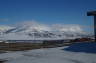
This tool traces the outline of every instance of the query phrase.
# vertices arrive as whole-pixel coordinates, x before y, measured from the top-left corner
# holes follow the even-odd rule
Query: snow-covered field
[[[56,48],[48,48],[40,49],[25,51],[11,52],[0,54],[0,59],[9,60],[4,63],[96,63],[96,54],[79,52],[71,52],[63,50],[61,50],[67,47],[60,47]]]

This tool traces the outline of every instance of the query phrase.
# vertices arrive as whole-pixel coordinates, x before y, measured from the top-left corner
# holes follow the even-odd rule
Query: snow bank
[[[65,48],[66,47],[60,47],[58,48],[50,48],[40,49],[25,51],[16,52],[12,52],[1,54],[0,55],[0,59],[2,59],[7,60],[5,59],[9,60],[4,63],[96,63],[96,55],[95,54],[83,53],[72,52],[61,50]]]

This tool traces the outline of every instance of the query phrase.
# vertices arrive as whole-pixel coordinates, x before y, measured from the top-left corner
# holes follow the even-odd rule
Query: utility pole
[[[94,34],[95,38],[94,36],[95,40],[96,43],[96,11],[89,11],[91,12],[87,12],[87,16],[94,16]]]

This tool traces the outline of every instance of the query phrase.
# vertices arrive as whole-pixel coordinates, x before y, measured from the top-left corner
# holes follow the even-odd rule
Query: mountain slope
[[[81,37],[86,36],[86,32],[84,32],[82,28],[78,25],[62,25],[58,24],[60,25],[55,25],[49,26],[41,24],[34,22],[26,22],[21,24],[20,24],[17,26],[12,27],[10,26],[5,26],[0,28],[2,34],[0,36],[1,36],[4,38],[2,39],[11,40],[9,39],[14,40],[26,40],[41,39],[69,39]]]

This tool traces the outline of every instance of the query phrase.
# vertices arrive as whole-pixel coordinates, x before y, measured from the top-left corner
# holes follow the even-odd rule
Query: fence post
[[[94,16],[94,33],[95,43],[96,41],[96,11],[89,11],[91,12],[87,12],[87,16]]]

